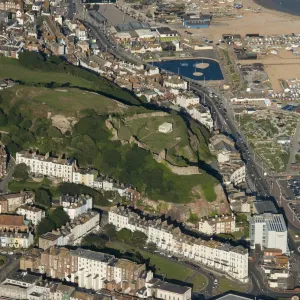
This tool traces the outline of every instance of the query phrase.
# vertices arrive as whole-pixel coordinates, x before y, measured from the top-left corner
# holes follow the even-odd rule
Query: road
[[[12,176],[14,172],[15,168],[16,165],[15,160],[11,155],[8,164],[8,171],[6,176],[4,177],[0,183],[0,193],[7,193],[8,191],[8,183],[12,180]]]
[[[296,130],[291,144],[289,150],[290,154],[288,162],[286,167],[286,171],[289,171],[292,163],[294,162],[296,153],[299,149],[300,133],[300,118],[298,121]]]

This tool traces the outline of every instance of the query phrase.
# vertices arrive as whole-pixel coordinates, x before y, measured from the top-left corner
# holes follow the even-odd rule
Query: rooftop
[[[159,280],[160,279],[152,279],[152,281],[154,281],[153,287],[156,288],[167,291],[173,293],[184,294],[188,291],[192,289],[189,287],[178,285],[177,285]]]
[[[89,259],[97,261],[105,262],[109,262],[110,260],[114,259],[114,257],[113,255],[105,254],[107,253],[95,252],[90,250],[79,248],[75,250],[71,250],[71,255]]]

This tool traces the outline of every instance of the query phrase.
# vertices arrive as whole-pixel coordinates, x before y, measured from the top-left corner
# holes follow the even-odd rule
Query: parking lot
[[[288,199],[286,200],[300,200],[300,178],[298,177],[294,177],[290,179],[289,179],[284,182],[282,182],[282,184],[287,193],[286,198]],[[300,205],[300,201],[299,201],[299,205]]]

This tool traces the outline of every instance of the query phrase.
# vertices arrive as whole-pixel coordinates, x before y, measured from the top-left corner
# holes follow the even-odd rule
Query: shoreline
[[[293,14],[292,10],[288,9],[287,11],[283,11],[276,8],[272,8],[263,3],[260,3],[265,0],[252,0],[254,4],[258,6],[262,9],[267,10],[265,11],[275,12],[279,14],[283,14],[288,16],[299,17],[300,17],[300,4],[299,7],[299,12],[297,14]],[[283,0],[282,0],[283,2],[285,1]],[[276,4],[275,6],[277,6]]]

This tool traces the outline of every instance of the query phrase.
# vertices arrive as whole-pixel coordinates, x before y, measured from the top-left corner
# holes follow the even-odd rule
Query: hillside
[[[18,62],[0,59],[0,78],[11,78],[24,81],[8,90],[0,91],[0,120],[1,140],[7,147],[10,153],[14,153],[23,149],[36,148],[42,153],[50,152],[54,155],[64,154],[68,157],[75,157],[81,167],[93,167],[99,170],[102,174],[113,177],[121,182],[133,185],[140,191],[144,192],[151,200],[161,200],[174,203],[186,203],[204,198],[210,202],[216,200],[215,186],[219,184],[216,179],[204,171],[196,175],[180,176],[175,174],[163,163],[157,163],[152,154],[166,149],[166,160],[175,165],[184,167],[190,164],[197,166],[199,162],[210,162],[212,158],[208,150],[204,128],[191,121],[189,125],[181,116],[174,112],[168,113],[161,117],[149,118],[140,118],[141,114],[150,114],[154,112],[141,106],[128,106],[129,100],[140,105],[137,99],[114,85],[105,81],[105,95],[87,91],[81,88],[96,89],[95,83],[76,76],[53,71],[44,72],[27,69]],[[157,127],[165,121],[172,122],[174,129],[170,134],[162,134],[157,132]],[[113,140],[113,133],[105,126],[110,114],[112,118],[112,124],[119,129],[119,140]],[[145,149],[139,148],[133,143],[124,143],[130,136],[134,136],[146,145]],[[127,100],[122,103],[111,99],[116,97],[107,97],[117,92],[121,95],[125,95]],[[46,83],[51,77],[61,84],[50,87]],[[10,64],[13,68],[1,68],[1,64]],[[69,82],[69,86],[62,86],[63,81]],[[73,82],[77,87],[72,89]],[[39,83],[33,85],[29,82]],[[40,78],[44,83],[40,84]],[[43,72],[46,76],[42,78]]]

